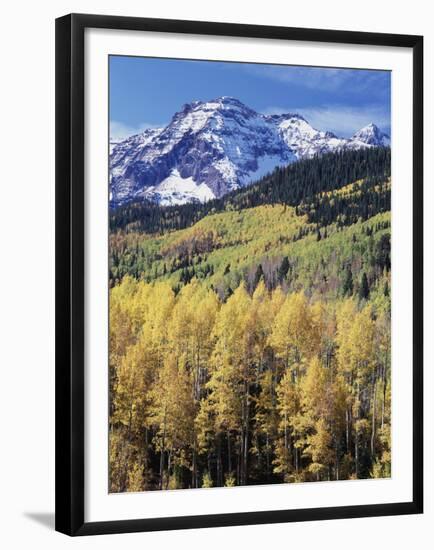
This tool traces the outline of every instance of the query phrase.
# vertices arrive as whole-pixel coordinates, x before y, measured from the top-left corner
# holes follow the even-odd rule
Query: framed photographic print
[[[422,395],[422,36],[412,36],[73,14],[56,20],[56,529],[70,535],[80,535],[421,513],[423,508]]]

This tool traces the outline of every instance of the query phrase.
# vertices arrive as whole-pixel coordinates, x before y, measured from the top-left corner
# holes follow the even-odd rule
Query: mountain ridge
[[[162,128],[151,128],[111,145],[110,164],[110,203],[115,207],[133,201],[144,199],[153,201],[164,206],[192,202],[202,203],[223,196],[229,192],[248,185],[279,166],[285,166],[298,160],[339,150],[367,148],[390,145],[390,138],[372,123],[359,130],[350,138],[340,138],[331,132],[315,130],[303,116],[296,113],[285,113],[277,115],[265,115],[255,111],[237,99],[229,96],[223,96],[210,101],[195,101],[185,104],[172,118],[169,124]]]

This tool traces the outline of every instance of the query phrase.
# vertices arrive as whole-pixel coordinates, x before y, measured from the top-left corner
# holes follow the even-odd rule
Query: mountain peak
[[[209,101],[203,103],[204,108],[213,111],[217,111],[221,113],[227,112],[228,113],[235,111],[250,116],[256,116],[259,114],[241,101],[231,96],[221,96],[216,98]]]
[[[375,124],[371,122],[356,132],[352,137],[353,140],[359,141],[366,144],[374,146],[386,146],[390,145],[390,137],[385,133]]]
[[[244,107],[246,105],[236,98],[231,96],[220,96],[210,101],[213,102],[217,102],[223,104],[228,104],[240,105]]]
[[[381,129],[375,123],[371,122],[361,129],[361,130],[365,130],[373,132],[378,132],[382,133]]]
[[[181,110],[174,115],[172,122],[189,117],[193,117],[201,120],[204,122],[211,119],[215,115],[220,115],[224,117],[240,116],[249,118],[255,116],[260,116],[256,112],[236,98],[229,96],[222,96],[206,101],[199,100],[195,100],[189,103],[183,105]]]
[[[208,108],[212,108],[217,109],[223,107],[237,107],[245,109],[250,109],[246,105],[236,98],[229,96],[220,96],[213,99],[205,101],[201,100],[194,100],[189,103],[184,104],[181,111],[190,111],[194,109]]]

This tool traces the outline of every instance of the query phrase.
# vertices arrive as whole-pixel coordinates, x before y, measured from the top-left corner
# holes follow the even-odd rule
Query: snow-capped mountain
[[[300,115],[293,113],[278,115],[264,115],[251,109],[235,98],[224,96],[208,102],[196,101],[185,105],[164,128],[148,129],[123,141],[111,144],[110,165],[110,198],[114,207],[135,199],[146,198],[167,205],[198,201],[203,202],[223,195],[230,191],[249,184],[279,165],[286,165],[299,159],[345,148],[371,147],[377,145],[389,145],[388,136],[372,124],[362,129],[349,139],[339,138],[330,132],[317,131]]]
[[[390,137],[379,129],[375,124],[371,123],[358,131],[353,135],[351,139],[355,142],[359,141],[365,144],[373,146],[390,146]]]

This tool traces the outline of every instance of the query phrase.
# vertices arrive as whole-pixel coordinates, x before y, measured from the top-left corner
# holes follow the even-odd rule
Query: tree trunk
[[[149,463],[149,431],[147,427],[145,429],[145,444],[144,463],[145,479],[144,490],[147,490],[148,481]]]
[[[169,451],[168,456],[168,460],[167,473],[165,487],[166,491],[168,489],[170,477],[171,461],[171,451]]]
[[[243,477],[244,485],[247,484],[247,480],[248,476],[247,474],[248,462],[248,453],[249,431],[249,395],[247,389],[246,402],[246,414],[245,421],[244,438],[243,461]]]
[[[356,479],[360,478],[359,477],[359,449],[358,434],[358,430],[356,427],[355,434],[355,471]]]
[[[375,438],[376,416],[376,395],[377,385],[376,378],[374,382],[373,393],[372,418],[371,439],[371,456],[372,460],[374,460],[375,452]]]
[[[356,398],[357,400],[357,412],[355,420],[356,421],[355,438],[355,469],[356,479],[360,478],[359,477],[359,430],[358,426],[359,414],[359,409],[360,405],[359,401],[360,397],[360,389],[358,380],[356,384],[357,390]]]
[[[164,451],[162,448],[160,455],[160,472],[159,489],[162,490],[163,488],[163,483],[164,465]]]
[[[381,425],[382,429],[384,428],[385,410],[386,395],[387,389],[387,364],[385,361],[383,369],[383,391],[382,410],[382,414]]]
[[[197,488],[198,484],[197,483],[197,462],[196,449],[196,445],[195,443],[193,448],[192,465],[192,486],[193,488]]]
[[[336,476],[335,476],[337,481],[339,481],[339,465],[340,467],[339,458],[339,453],[338,444],[336,444],[336,453],[335,458],[336,464],[335,473],[336,471]]]
[[[222,476],[222,466],[221,445],[221,439],[220,432],[217,436],[217,486],[221,487],[222,485],[223,487]]]
[[[228,430],[227,435],[227,442],[228,460],[228,470],[230,474],[232,472],[232,468],[231,449],[231,444],[230,433]]]
[[[346,451],[348,454],[349,450],[349,410],[347,405],[345,417],[346,417]]]
[[[164,426],[163,431],[161,448],[160,461],[160,480],[159,487],[161,491],[163,488],[164,466],[164,451],[165,445],[166,425],[166,418],[164,415]]]
[[[287,423],[287,412],[285,408],[284,417],[284,435],[285,449],[288,450],[289,448],[288,438]]]
[[[241,464],[242,444],[242,439],[243,438],[239,437],[239,441],[237,457],[237,484],[240,485],[242,484],[241,473]]]
[[[267,476],[267,480],[269,480],[270,476],[270,457],[269,440],[269,436],[267,431],[266,436],[266,466]]]
[[[296,474],[298,474],[299,463],[298,456],[298,451],[297,447],[294,446],[295,465]]]

